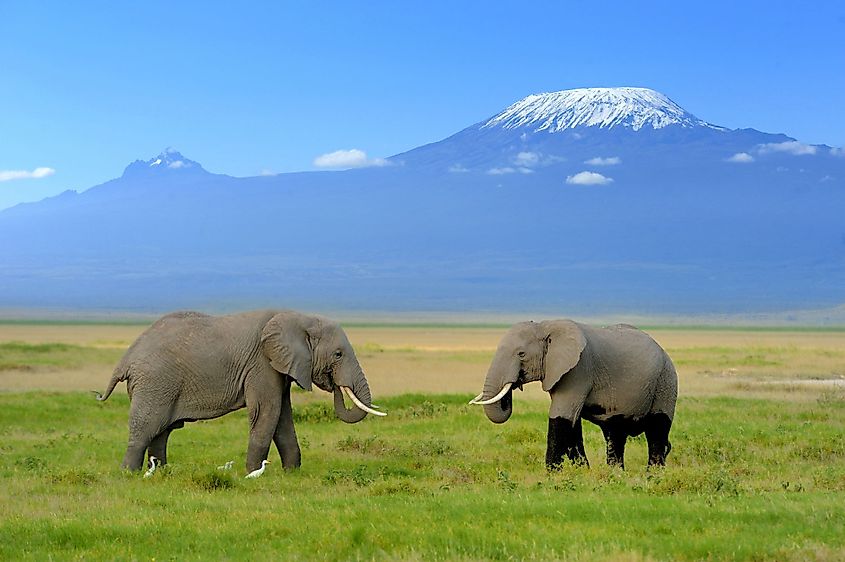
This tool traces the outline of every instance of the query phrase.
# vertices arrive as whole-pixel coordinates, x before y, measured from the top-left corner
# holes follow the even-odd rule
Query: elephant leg
[[[589,465],[584,447],[583,438],[582,425],[582,421],[580,417],[576,422],[575,430],[576,452],[579,458],[578,462],[589,466]]]
[[[280,455],[283,467],[286,469],[292,469],[299,468],[301,464],[301,452],[298,443],[293,420],[291,402],[290,387],[291,383],[289,378],[283,385],[281,408],[279,420],[274,433],[273,440]]]
[[[583,438],[580,418],[573,422],[564,418],[549,418],[547,441],[546,464],[548,469],[552,469],[558,466],[564,461],[564,457],[570,460],[575,465],[589,465],[583,446]]]
[[[664,466],[666,458],[672,448],[668,438],[670,429],[673,421],[664,413],[654,413],[645,417],[644,422],[649,454],[648,465]]]
[[[617,426],[619,425],[611,422],[602,424],[601,428],[606,442],[606,446],[607,464],[611,466],[618,466],[624,469],[624,455],[625,447],[628,435],[624,428]]]
[[[153,439],[148,448],[148,456],[155,456],[161,465],[167,464],[167,444],[169,437],[173,430],[183,427],[185,422],[180,421],[172,424],[166,429],[160,433]]]
[[[167,463],[167,455],[166,451],[167,445],[167,441],[172,430],[173,429],[168,428],[155,437],[150,444],[147,452],[148,458],[154,456],[162,466]]]
[[[250,429],[246,469],[250,472],[260,468],[263,460],[267,459],[271,442],[272,442],[279,422],[281,406],[280,395],[280,389],[274,389],[276,392],[267,392],[267,389],[251,388],[245,394],[246,404],[249,414]]]
[[[150,445],[154,440],[168,425],[167,421],[158,417],[154,413],[156,409],[141,398],[136,396],[130,408],[129,421],[129,438],[127,448],[121,467],[132,471],[141,469],[144,463],[144,455]]]

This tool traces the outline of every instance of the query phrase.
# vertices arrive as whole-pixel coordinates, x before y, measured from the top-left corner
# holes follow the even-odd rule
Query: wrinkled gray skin
[[[178,312],[160,318],[134,342],[115,369],[107,391],[97,399],[106,400],[118,382],[126,381],[131,404],[129,416],[129,443],[121,466],[135,471],[143,466],[145,452],[167,463],[167,440],[172,430],[183,427],[185,422],[216,418],[244,407],[248,407],[250,429],[246,467],[248,471],[256,470],[267,456],[271,442],[275,443],[285,468],[300,467],[301,457],[292,416],[290,393],[292,380],[306,390],[312,390],[312,383],[324,391],[333,392],[336,416],[348,423],[355,423],[367,416],[364,411],[354,406],[346,408],[339,386],[348,386],[367,407],[372,403],[368,384],[350,343],[341,327],[327,319],[293,311],[249,311],[227,316],[212,316],[194,312]]]
[[[624,448],[627,437],[645,432],[649,446],[649,465],[662,465],[671,447],[668,438],[677,400],[677,375],[668,354],[649,336],[633,326],[619,325],[603,328],[594,328],[567,320],[552,320],[541,322],[525,322],[514,325],[501,340],[485,380],[482,399],[489,399],[497,395],[507,382],[520,389],[526,382],[541,381],[544,390],[550,393],[549,429],[546,462],[549,467],[557,466],[566,458],[575,463],[588,464],[583,445],[580,420],[585,419],[600,426],[607,442],[607,463],[624,466]],[[508,392],[499,402],[483,406],[488,418],[495,423],[504,423],[512,414],[512,392]]]

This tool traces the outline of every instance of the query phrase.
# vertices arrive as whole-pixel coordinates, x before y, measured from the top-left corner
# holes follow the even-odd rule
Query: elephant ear
[[[580,327],[574,322],[567,320],[556,320],[543,323],[546,330],[547,348],[544,363],[544,377],[542,383],[543,389],[548,392],[560,381],[562,377],[577,365],[586,346],[586,339]]]
[[[268,358],[273,369],[280,373],[288,375],[302,388],[308,391],[312,390],[312,382],[313,360],[312,353],[320,334],[320,324],[318,320],[292,311],[285,311],[274,315],[265,325],[262,331],[261,344],[263,352]]]

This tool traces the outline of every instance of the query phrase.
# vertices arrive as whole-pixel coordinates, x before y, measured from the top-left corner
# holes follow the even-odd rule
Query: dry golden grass
[[[845,383],[845,332],[796,332],[734,330],[656,329],[648,331],[669,353],[678,368],[682,393],[690,396],[735,395],[799,399],[814,397],[835,385]],[[478,392],[490,361],[505,328],[429,327],[401,326],[353,327],[346,329],[377,397],[411,392],[430,393],[466,393],[470,397]],[[120,354],[146,327],[141,325],[92,325],[0,324],[0,342],[24,342],[28,344],[61,343],[102,350],[101,359],[84,365],[60,366],[35,366],[24,369],[0,369],[0,391],[17,391],[43,389],[64,391],[97,389],[104,387]],[[530,385],[521,397],[543,399],[544,395],[538,385]]]

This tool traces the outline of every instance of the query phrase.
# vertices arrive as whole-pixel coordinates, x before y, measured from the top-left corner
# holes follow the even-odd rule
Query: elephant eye
[[[520,351],[519,350],[518,355],[520,358],[525,358],[526,354],[524,351]]]
[[[342,352],[341,350],[337,350],[336,352],[335,350],[334,356],[336,359],[340,359],[342,356]]]

